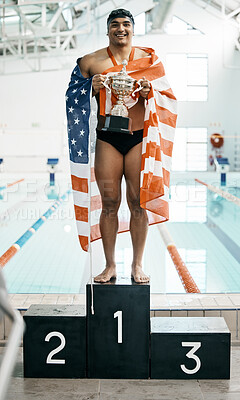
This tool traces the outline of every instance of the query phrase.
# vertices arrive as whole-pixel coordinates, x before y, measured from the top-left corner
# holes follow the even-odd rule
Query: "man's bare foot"
[[[103,271],[103,272],[98,275],[94,278],[94,281],[97,282],[103,283],[107,282],[111,280],[111,278],[116,278],[116,266],[109,266],[111,267],[106,267]]]
[[[150,277],[146,275],[143,271],[141,266],[133,266],[132,264],[132,277],[136,283],[145,283],[150,281]]]

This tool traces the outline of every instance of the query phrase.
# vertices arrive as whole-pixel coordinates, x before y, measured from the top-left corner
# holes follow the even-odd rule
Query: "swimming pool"
[[[240,208],[197,183],[192,179],[187,181],[175,179],[171,186],[170,221],[165,224],[193,278],[202,293],[233,292],[240,292]],[[71,193],[53,214],[5,266],[3,269],[9,293],[83,293],[90,276],[89,255],[81,250],[78,241]],[[47,175],[27,176],[24,181],[0,192],[0,256],[54,203],[57,196],[63,195],[70,187],[69,176],[59,174],[56,179],[56,187],[49,187]],[[149,230],[144,258],[144,269],[151,277],[151,293],[185,293],[184,288],[161,237],[158,226],[152,226]],[[130,236],[127,232],[118,236],[116,252],[118,275],[130,276],[131,252]],[[95,276],[105,266],[101,240],[93,243],[93,270]],[[240,198],[240,189],[230,181],[228,187],[223,188]],[[17,177],[3,175],[0,186],[7,182],[13,181]],[[211,182],[217,186],[219,181]]]

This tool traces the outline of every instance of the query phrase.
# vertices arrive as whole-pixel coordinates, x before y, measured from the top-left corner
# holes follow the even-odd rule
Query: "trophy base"
[[[132,121],[130,118],[126,117],[111,115],[110,116],[106,116],[105,122],[105,126],[102,129],[102,131],[106,131],[123,133],[132,134],[131,129],[131,125]]]

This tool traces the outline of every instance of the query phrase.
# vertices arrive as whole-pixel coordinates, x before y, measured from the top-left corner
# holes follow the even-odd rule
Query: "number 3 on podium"
[[[181,369],[187,374],[194,374],[199,371],[199,370],[201,367],[201,361],[197,355],[195,354],[194,354],[201,346],[201,342],[182,342],[182,346],[185,347],[192,347],[192,349],[185,355],[189,358],[191,358],[195,360],[196,362],[196,366],[195,368],[191,370],[189,369],[183,364],[180,365]]]

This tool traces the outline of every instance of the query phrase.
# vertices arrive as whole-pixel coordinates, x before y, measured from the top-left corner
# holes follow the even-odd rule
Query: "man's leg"
[[[148,220],[146,211],[140,207],[140,182],[141,160],[141,156],[142,142],[132,148],[126,155],[124,158],[124,173],[127,185],[127,199],[129,208],[131,213],[130,226],[130,231],[132,240],[133,248],[132,276],[137,283],[147,282],[149,281],[149,277],[145,275],[142,269],[142,260],[148,227]]]
[[[100,228],[106,261],[106,268],[102,273],[93,279],[97,282],[106,282],[116,275],[115,252],[115,245],[118,228],[118,219],[117,214],[121,200],[121,182],[123,174],[123,156],[110,144],[100,140],[97,140],[95,162],[95,171],[96,179],[102,199],[102,211],[100,219]]]

